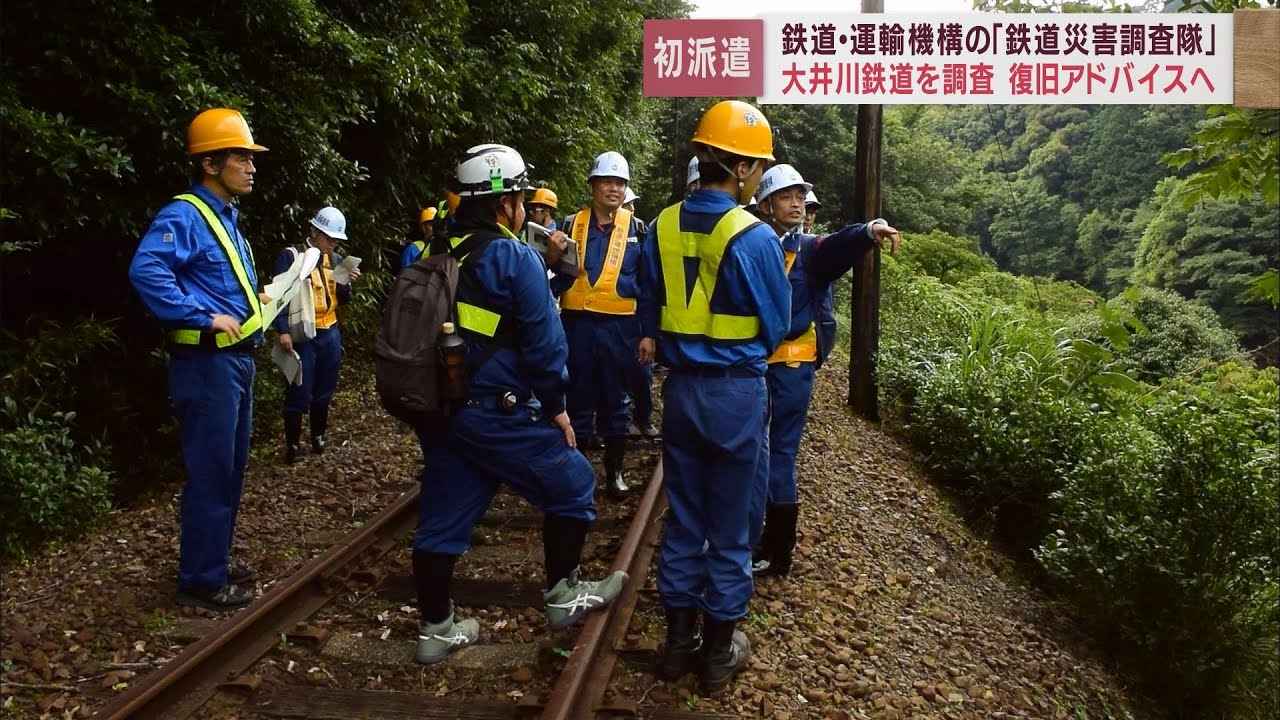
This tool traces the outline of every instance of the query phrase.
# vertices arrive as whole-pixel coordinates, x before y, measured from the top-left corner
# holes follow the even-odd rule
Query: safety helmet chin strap
[[[713,160],[731,177],[736,177],[734,173],[729,167],[725,165],[723,160],[718,153],[713,153]],[[738,186],[737,203],[742,204],[750,200],[750,195],[745,199],[742,197],[745,184],[743,180],[739,179],[737,181]],[[754,172],[756,168],[762,161],[760,158],[754,158],[749,171],[748,175]]]

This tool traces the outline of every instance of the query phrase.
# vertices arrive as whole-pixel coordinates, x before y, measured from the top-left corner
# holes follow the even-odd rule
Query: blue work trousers
[[[653,403],[652,396],[653,364],[642,364],[633,359],[629,374],[630,378],[628,384],[632,403],[632,419],[636,425],[642,427],[652,422]]]
[[[318,329],[315,338],[302,343],[297,343],[293,346],[301,361],[302,375],[300,385],[288,385],[286,389],[285,413],[306,413],[328,407],[335,392],[343,353],[340,329],[335,325],[327,329]]]
[[[181,498],[181,535],[178,585],[180,589],[192,591],[216,590],[227,583],[227,568],[237,514],[240,502],[252,428],[253,387],[255,364],[252,354],[237,352],[215,352],[193,349],[176,349],[171,352],[169,367],[170,397],[180,424],[182,450],[188,476]]]
[[[500,483],[504,483],[544,513],[593,522],[596,516],[594,503],[595,477],[590,462],[578,451],[567,446],[562,431],[541,415],[537,405],[522,405],[509,413],[488,403],[464,408],[455,415],[447,432],[440,432],[438,428],[423,428],[418,432],[426,453],[421,492],[419,523],[413,539],[413,551],[460,555],[469,548],[472,527],[484,515]]]
[[[815,365],[811,362],[803,362],[792,368],[786,363],[769,364],[766,377],[771,405],[769,428],[768,499],[769,504],[795,504],[798,500],[796,477],[796,457],[807,417],[815,376]]]
[[[660,555],[657,583],[663,605],[670,608],[701,608],[718,621],[738,620],[745,615],[753,587],[751,564],[752,541],[758,536],[766,491],[759,465],[767,461],[767,389],[763,377],[710,377],[686,375],[674,370],[664,384],[663,427],[664,446],[663,457],[664,486],[669,504]]]
[[[605,438],[626,437],[628,420],[627,397],[633,381],[639,330],[637,317],[570,311],[561,316],[569,347],[568,369],[569,385],[566,400],[566,408],[579,443],[586,442],[598,434]]]

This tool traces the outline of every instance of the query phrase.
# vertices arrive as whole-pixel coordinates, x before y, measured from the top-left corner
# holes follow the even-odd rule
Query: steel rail
[[[612,649],[625,632],[633,613],[639,589],[645,583],[659,525],[658,521],[665,507],[662,466],[659,462],[642,498],[611,569],[628,571],[630,578],[623,591],[607,609],[588,616],[570,657],[552,689],[541,716],[542,720],[575,720],[594,717],[596,709],[606,689],[616,657]]]
[[[419,491],[415,489],[405,493],[367,524],[343,542],[313,560],[247,607],[214,627],[206,636],[190,645],[171,661],[116,698],[94,716],[108,719],[173,717],[192,712],[205,702],[220,685],[246,670],[273,646],[279,636],[327,604],[338,592],[324,586],[337,572],[372,549],[380,555],[399,546],[416,519]]]

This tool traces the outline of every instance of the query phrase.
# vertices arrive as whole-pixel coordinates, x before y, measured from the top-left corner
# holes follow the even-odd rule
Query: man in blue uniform
[[[349,282],[337,282],[334,270],[344,259],[336,253],[337,242],[347,240],[345,217],[336,207],[324,207],[312,218],[306,244],[283,250],[276,260],[275,274],[283,273],[290,268],[299,253],[304,253],[309,246],[321,250],[321,258],[309,277],[302,279],[303,288],[289,306],[289,312],[278,314],[273,324],[278,334],[277,341],[285,351],[296,351],[302,368],[301,383],[287,385],[284,413],[284,424],[286,440],[285,461],[291,465],[299,456],[303,414],[308,413],[312,453],[319,454],[324,451],[330,402],[336,390],[343,352],[341,334],[338,324],[337,307],[350,301],[351,289]],[[351,279],[359,278],[359,269],[351,271]],[[306,303],[302,293],[311,293]]]
[[[667,641],[658,664],[658,676],[672,681],[697,667],[704,691],[714,693],[726,686],[749,658],[749,641],[735,626],[746,613],[752,590],[751,543],[766,491],[758,465],[767,461],[767,419],[766,360],[781,341],[790,323],[790,290],[775,232],[739,207],[751,197],[772,154],[771,129],[763,113],[747,103],[723,100],[704,113],[693,138],[700,166],[700,187],[679,204],[664,209],[655,222],[643,253],[641,361],[657,356],[670,370],[663,394],[664,482],[669,505],[658,568],[658,587],[667,617]]]
[[[472,526],[484,513],[501,482],[545,513],[543,532],[546,577],[545,614],[552,628],[565,627],[613,601],[628,579],[621,571],[599,581],[580,580],[577,569],[589,526],[595,520],[593,469],[576,447],[575,435],[565,409],[564,390],[568,346],[550,293],[543,259],[514,235],[525,223],[524,194],[529,187],[526,164],[511,147],[490,144],[470,148],[456,169],[456,186],[462,200],[456,215],[458,234],[446,239],[449,251],[460,263],[456,308],[459,333],[466,343],[467,398],[463,407],[442,427],[418,429],[427,455],[422,480],[420,520],[414,539],[413,563],[422,620],[415,660],[426,665],[444,660],[451,651],[477,641],[480,630],[475,619],[456,620],[448,592],[456,558],[468,549]]]
[[[399,255],[397,267],[397,272],[412,264],[425,253],[429,252],[434,238],[436,221],[441,208],[434,206],[429,206],[420,209],[418,224],[419,236],[411,241],[405,242]]]
[[[263,319],[251,247],[238,228],[237,197],[252,192],[255,172],[254,155],[268,149],[254,143],[247,123],[237,110],[213,109],[200,113],[189,126],[187,151],[193,162],[194,185],[159,211],[136,249],[129,271],[130,280],[146,306],[166,329],[169,348],[169,394],[180,423],[183,455],[188,475],[181,501],[181,533],[177,603],[220,611],[249,604],[253,590],[240,586],[255,575],[245,563],[229,559],[251,436],[254,350],[262,341]]]
[[[635,351],[641,332],[636,313],[638,290],[637,275],[645,226],[629,212],[621,207],[630,178],[628,163],[620,153],[609,151],[597,156],[590,171],[591,205],[566,219],[561,229],[577,243],[580,273],[576,278],[557,275],[552,281],[552,291],[560,295],[561,316],[570,347],[568,410],[576,434],[588,445],[594,437],[603,436],[606,490],[613,497],[620,497],[628,491],[623,472],[628,430],[627,394],[634,377]]]
[[[754,557],[753,570],[756,578],[774,575],[784,576],[790,573],[799,507],[795,471],[796,457],[812,392],[815,372],[833,347],[836,331],[830,286],[853,266],[870,244],[892,239],[896,251],[897,231],[879,218],[868,224],[854,223],[825,238],[804,234],[801,227],[805,219],[805,198],[812,188],[791,165],[783,164],[772,167],[764,176],[756,197],[780,239],[791,289],[791,323],[784,341],[769,358],[767,377],[771,410],[769,429],[768,495],[764,533]]]
[[[628,391],[630,395],[632,424],[628,426],[628,434],[642,437],[655,438],[661,436],[652,419],[653,407],[652,393],[653,371],[652,363],[642,363],[633,360],[629,363],[628,378]],[[628,186],[625,192],[622,208],[635,214],[635,204],[640,197]],[[636,219],[643,225],[643,220]]]

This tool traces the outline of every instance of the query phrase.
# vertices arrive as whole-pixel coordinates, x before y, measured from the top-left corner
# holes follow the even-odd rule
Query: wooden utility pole
[[[879,420],[876,374],[876,362],[879,340],[880,250],[873,245],[859,260],[853,271],[854,281],[851,294],[851,317],[852,325],[849,376],[849,402],[860,415],[871,420]],[[854,206],[858,221],[867,222],[881,215],[881,187],[880,183],[882,124],[882,106],[863,104],[858,107],[856,143]],[[883,0],[861,0],[862,13],[883,13]]]

